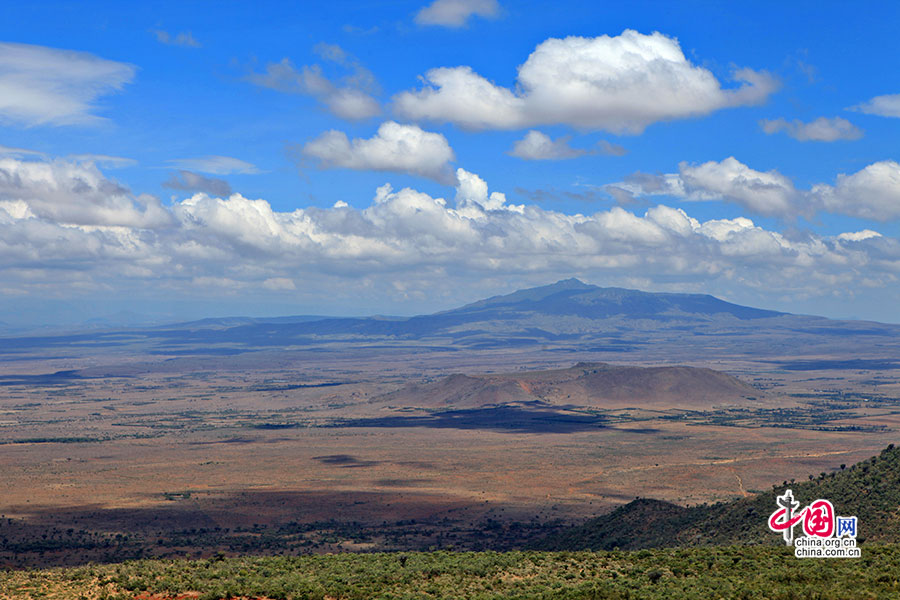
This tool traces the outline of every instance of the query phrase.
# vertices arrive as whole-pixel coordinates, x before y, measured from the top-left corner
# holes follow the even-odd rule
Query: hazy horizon
[[[226,316],[425,314],[571,277],[604,287],[710,294],[733,303],[801,314],[895,322],[900,301],[900,90],[884,76],[894,70],[896,4],[807,5],[640,2],[614,6],[515,3],[495,0],[439,0],[367,5],[163,3],[139,7],[102,2],[71,5],[42,1],[11,5],[0,31],[0,320],[15,326],[76,324],[125,312],[170,321]],[[867,42],[846,47],[833,40],[854,38]]]
[[[164,313],[142,312],[126,309],[115,312],[99,313],[95,316],[80,320],[81,312],[54,310],[55,315],[71,315],[71,320],[62,320],[55,322],[0,321],[0,324],[13,330],[17,329],[30,330],[44,328],[64,328],[76,330],[82,327],[103,327],[164,325],[208,319],[248,318],[255,319],[287,318],[294,317],[349,318],[370,318],[374,317],[405,318],[435,314],[443,311],[456,309],[471,303],[497,296],[502,296],[520,290],[510,290],[452,305],[407,313],[343,312],[290,312],[288,305],[280,313],[276,307],[269,307],[269,313],[253,312],[259,308],[252,305],[246,305],[247,313],[230,312],[225,308],[201,304],[193,306],[182,306],[179,313]],[[783,310],[777,307],[752,305],[749,307],[801,315],[805,315],[843,320],[875,321],[895,325],[898,321],[880,321],[853,316],[843,317],[833,317],[813,312],[798,312]],[[538,287],[548,287],[560,282],[551,282]],[[671,293],[669,292],[646,292],[646,290],[635,290],[648,293]],[[596,285],[591,283],[578,280],[588,285]],[[595,286],[601,288],[618,286]],[[732,302],[724,298],[718,298],[727,302]]]

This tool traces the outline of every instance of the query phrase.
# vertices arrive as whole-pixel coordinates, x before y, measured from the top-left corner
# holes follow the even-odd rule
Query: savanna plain
[[[820,478],[871,457],[896,440],[900,417],[900,368],[891,345],[866,353],[846,338],[831,352],[813,345],[802,355],[773,346],[768,354],[725,345],[713,353],[673,331],[645,334],[644,342],[593,348],[557,339],[489,348],[423,339],[320,339],[316,344],[244,345],[190,341],[163,347],[151,336],[126,330],[105,335],[11,337],[0,363],[0,537],[6,597],[175,597],[183,592],[205,597],[670,597],[839,598],[847,580],[857,578],[859,597],[889,597],[897,591],[895,547],[869,545],[863,562],[831,561],[816,576],[790,556],[777,535],[761,547],[693,548],[631,552],[553,553],[522,552],[536,542],[643,496],[683,506],[722,503],[752,497],[783,483]],[[183,324],[192,333],[229,330],[230,324]],[[759,579],[748,587],[735,583],[744,576]],[[286,572],[306,574],[289,585]],[[244,583],[223,588],[223,578]],[[75,566],[68,571],[30,569]]]

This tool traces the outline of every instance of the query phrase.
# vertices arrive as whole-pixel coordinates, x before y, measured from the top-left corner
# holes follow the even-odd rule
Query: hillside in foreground
[[[838,470],[801,481],[783,482],[767,492],[725,503],[685,507],[657,500],[639,498],[605,515],[536,543],[534,547],[547,550],[614,549],[630,549],[681,546],[738,544],[771,544],[776,537],[767,527],[766,519],[777,508],[776,498],[789,488],[803,507],[818,498],[831,500],[838,514],[859,517],[859,540],[900,543],[900,449],[891,444],[877,456],[851,466],[841,465]]]
[[[0,570],[0,600],[41,599],[171,600],[294,599],[334,600],[431,598],[436,599],[540,598],[653,600],[658,599],[826,600],[897,598],[900,593],[900,543],[881,543],[896,539],[900,484],[900,449],[890,446],[877,456],[837,472],[790,486],[803,503],[818,497],[832,500],[839,514],[859,516],[862,557],[855,559],[797,559],[775,534],[763,530],[765,520],[786,483],[754,498],[711,506],[684,508],[658,501],[638,500],[604,517],[545,542],[544,546],[599,548],[612,544],[621,547],[682,545],[678,547],[633,550],[476,552],[413,552],[229,558],[222,555],[203,560],[143,560],[62,569]]]

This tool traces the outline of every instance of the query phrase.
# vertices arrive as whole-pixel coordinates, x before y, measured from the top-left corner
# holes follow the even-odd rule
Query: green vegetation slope
[[[0,600],[23,599],[66,600],[79,598],[108,600],[198,598],[205,600],[248,598],[323,600],[402,599],[506,599],[753,600],[799,600],[894,599],[900,596],[900,545],[865,547],[861,559],[795,559],[786,547],[730,547],[648,550],[632,552],[563,552],[457,553],[451,552],[216,559],[192,561],[143,560],[120,564],[37,571],[0,571]]]
[[[549,550],[609,549],[631,549],[702,545],[761,544],[778,545],[782,539],[767,528],[767,518],[777,507],[775,498],[790,488],[802,507],[819,498],[831,500],[838,515],[859,517],[859,541],[900,542],[900,449],[891,444],[877,456],[848,467],[844,465],[830,473],[823,473],[806,481],[785,482],[764,493],[726,503],[686,507],[655,500],[637,499],[603,516],[535,543],[534,548]]]

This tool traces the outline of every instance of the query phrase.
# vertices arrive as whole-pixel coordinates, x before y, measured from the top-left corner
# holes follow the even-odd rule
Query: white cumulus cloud
[[[394,111],[408,119],[451,122],[468,129],[517,129],[542,125],[565,124],[581,129],[604,130],[616,133],[640,133],[651,123],[704,115],[724,108],[762,103],[778,87],[776,81],[766,73],[744,68],[735,71],[731,77],[742,85],[725,89],[709,70],[691,63],[684,55],[677,40],[657,32],[647,35],[629,29],[617,36],[552,38],[542,42],[519,68],[516,89],[498,86],[466,66],[432,69],[424,75],[425,88],[398,93],[393,100]]]
[[[644,196],[669,196],[692,201],[723,200],[737,204],[754,213],[770,216],[790,217],[808,213],[808,208],[802,201],[802,195],[797,191],[789,178],[774,170],[763,172],[751,168],[732,157],[719,161],[710,161],[698,165],[685,162],[679,163],[679,173],[658,174],[636,173],[619,182],[607,185],[604,189],[615,197],[623,196],[627,200]]]
[[[900,94],[893,94],[891,95],[883,95],[874,97],[868,101],[852,107],[849,109],[864,113],[887,117],[891,117],[900,118]]]
[[[817,203],[826,211],[885,222],[900,218],[900,164],[894,161],[881,161],[872,164],[855,173],[838,175],[834,186],[823,184],[813,186],[811,193]]]
[[[522,212],[524,208],[522,205],[506,205],[506,195],[496,191],[489,194],[487,182],[478,175],[460,168],[456,170],[457,186],[456,200],[459,209],[467,216],[474,218],[482,218],[482,210],[510,210],[516,212]],[[475,211],[470,209],[477,207]]]
[[[564,137],[553,140],[545,134],[536,130],[530,130],[523,139],[515,142],[509,154],[527,160],[562,160],[574,158],[587,154],[587,150],[573,148],[569,145],[570,137]]]
[[[171,222],[171,216],[154,197],[147,195],[134,196],[129,190],[104,177],[95,164],[60,160],[50,161],[28,161],[11,158],[0,158],[0,202],[14,209],[18,215],[38,218],[66,225],[105,226],[119,226],[137,228],[155,228],[165,226]]]
[[[695,191],[704,197],[717,196],[736,203],[757,214],[772,216],[788,216],[796,214],[803,209],[797,202],[798,194],[791,180],[774,170],[763,172],[755,170],[737,160],[733,156],[719,162],[711,161],[698,165],[692,165],[684,162],[679,165],[680,177],[688,196]]]
[[[454,153],[445,137],[441,134],[424,131],[420,127],[388,121],[380,125],[376,134],[368,139],[356,138],[351,141],[343,132],[331,130],[305,144],[300,151],[303,156],[316,160],[321,168],[344,168],[358,170],[388,171],[418,175],[447,183],[453,180],[449,165],[455,158]]]
[[[415,16],[415,23],[422,25],[436,25],[454,28],[458,28],[466,25],[469,19],[474,15],[486,18],[493,18],[499,15],[500,7],[497,0],[434,0],[432,3],[422,8]]]
[[[24,44],[0,42],[0,121],[28,126],[43,125],[92,125],[104,120],[94,114],[97,99],[120,90],[134,78],[135,66],[101,58],[89,53]]]
[[[820,117],[809,123],[805,123],[799,120],[788,121],[782,118],[772,120],[764,119],[760,121],[760,126],[766,134],[773,134],[781,132],[785,132],[791,137],[799,141],[808,141],[831,142],[842,140],[857,140],[863,136],[863,131],[845,119],[839,117],[831,118]]]
[[[869,239],[882,237],[882,234],[872,230],[867,229],[855,232],[847,232],[839,234],[837,238],[844,241],[863,241]]]
[[[331,306],[338,289],[359,299],[360,292],[382,297],[446,294],[450,297],[476,282],[500,278],[506,281],[551,281],[563,274],[624,284],[637,274],[649,284],[666,285],[674,281],[707,289],[813,296],[861,286],[895,286],[900,272],[900,241],[867,229],[835,236],[771,231],[744,217],[702,220],[680,208],[660,205],[638,212],[616,207],[587,214],[546,210],[534,205],[510,205],[501,191],[491,191],[484,178],[459,168],[455,198],[443,199],[412,189],[382,185],[363,209],[339,201],[333,208],[306,207],[285,211],[275,209],[267,200],[234,194],[224,198],[198,192],[164,207],[147,196],[134,195],[104,176],[95,165],[67,160],[0,159],[0,276],[5,294],[41,298],[57,293],[132,297],[160,292],[170,299],[195,295],[198,289],[214,287],[224,294],[318,297],[321,304]],[[698,165],[696,179],[733,195],[737,174],[765,185],[782,183],[776,174],[751,172],[723,160],[724,165]],[[837,179],[833,193],[858,193],[879,188],[872,181],[883,181],[885,164]]]
[[[719,161],[710,161],[697,165],[681,162],[678,173],[656,175],[637,173],[621,182],[606,185],[605,190],[613,196],[624,195],[630,198],[645,196],[670,196],[693,201],[722,200],[737,204],[756,214],[780,217],[810,216],[819,211],[846,215],[883,222],[900,218],[900,164],[894,161],[879,161],[851,174],[838,174],[834,185],[823,183],[814,184],[807,190],[797,189],[790,178],[774,170],[764,172],[753,169],[732,157]]]

